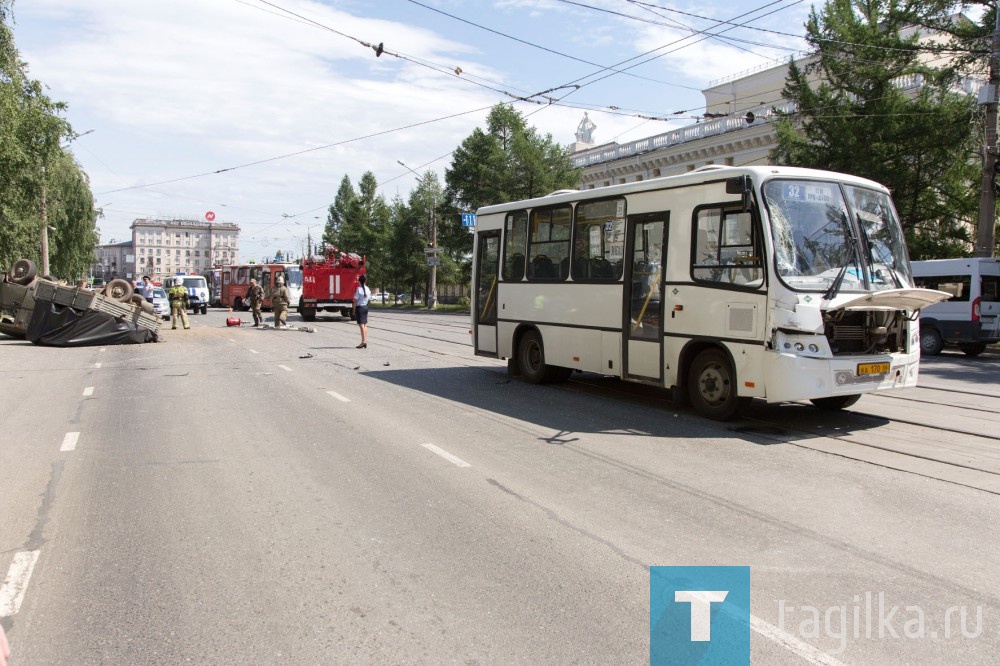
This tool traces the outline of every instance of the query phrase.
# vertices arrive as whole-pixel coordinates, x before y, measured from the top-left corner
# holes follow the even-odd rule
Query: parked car
[[[383,292],[372,292],[370,299],[372,302],[383,303],[392,303],[394,299],[393,295],[388,293]]]
[[[161,287],[152,287],[152,297],[148,299],[152,302],[154,314],[160,316],[166,320],[170,318],[170,309],[169,300],[166,291]]]
[[[993,258],[960,258],[917,261],[911,262],[915,286],[943,291],[952,295],[949,300],[923,308],[920,312],[920,344],[922,353],[931,356],[939,354],[946,343],[955,344],[968,356],[978,356],[990,345],[1000,341],[1000,260]]]
[[[412,293],[401,293],[397,297],[399,303],[419,303],[420,299],[418,298],[414,299]]]

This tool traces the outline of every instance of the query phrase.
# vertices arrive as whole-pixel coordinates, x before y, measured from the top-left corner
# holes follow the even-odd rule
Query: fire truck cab
[[[354,321],[353,295],[358,285],[358,277],[366,272],[366,259],[356,254],[343,252],[332,246],[325,246],[323,257],[310,257],[302,262],[302,295],[298,303],[298,312],[304,321],[314,321],[318,311],[338,312]]]

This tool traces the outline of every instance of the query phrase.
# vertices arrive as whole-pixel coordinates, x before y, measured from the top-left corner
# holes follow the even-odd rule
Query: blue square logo
[[[650,666],[671,665],[703,665],[750,666],[750,568],[746,566],[706,566],[702,567],[654,566],[650,568]]]

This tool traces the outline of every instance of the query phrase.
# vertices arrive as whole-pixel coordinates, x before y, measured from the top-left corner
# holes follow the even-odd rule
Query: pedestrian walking
[[[142,276],[142,282],[137,286],[144,298],[151,302],[153,296],[153,286],[149,275]]]
[[[178,320],[180,319],[185,330],[190,328],[189,321],[186,312],[189,303],[187,291],[183,285],[183,279],[178,277],[173,279],[173,285],[169,292],[169,296],[171,307],[171,317],[172,329],[176,329]]]
[[[281,328],[288,328],[286,323],[288,307],[290,300],[290,295],[288,289],[284,285],[284,279],[280,276],[275,279],[276,288],[272,292],[271,297],[274,314],[274,325],[276,329]]]
[[[261,312],[264,296],[263,288],[258,284],[255,279],[251,278],[247,295],[249,302],[249,306],[252,312],[254,322],[253,326],[258,327],[263,320]]]
[[[368,305],[371,297],[371,291],[366,285],[367,275],[363,274],[358,277],[359,284],[354,294],[353,301],[357,324],[359,325],[361,336],[361,343],[356,348],[363,349],[367,349],[367,333],[368,313],[369,309]]]

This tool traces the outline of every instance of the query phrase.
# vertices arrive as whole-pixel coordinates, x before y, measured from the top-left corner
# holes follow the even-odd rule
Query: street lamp
[[[428,309],[433,309],[436,305],[437,296],[436,283],[436,279],[437,265],[439,261],[437,243],[436,206],[436,191],[432,193],[432,205],[430,213],[431,219],[431,240],[430,257],[427,259],[430,266],[430,281],[427,299],[427,305]],[[419,178],[423,177],[400,160],[397,160],[398,163]]]

